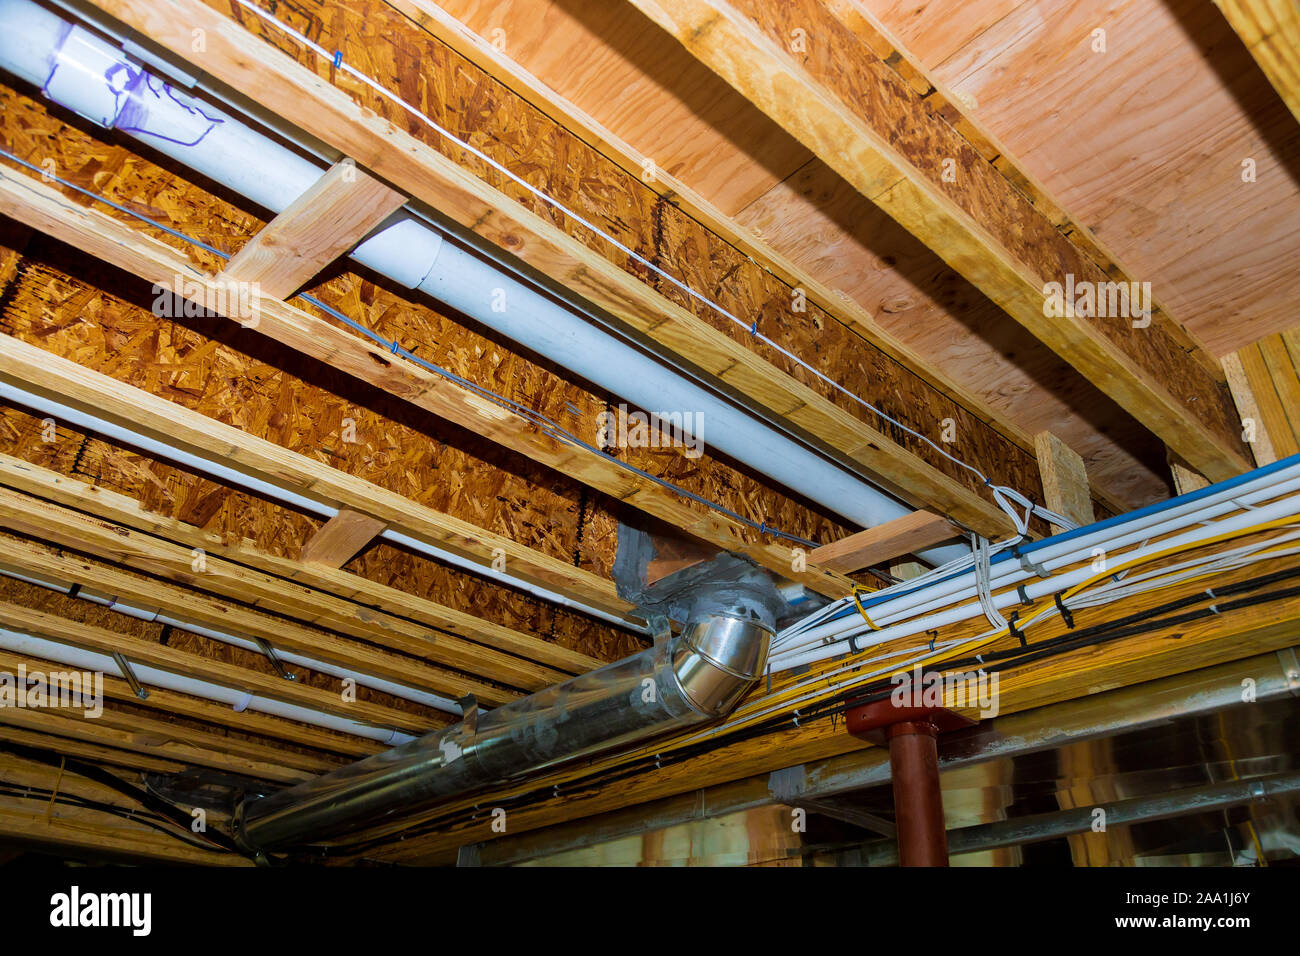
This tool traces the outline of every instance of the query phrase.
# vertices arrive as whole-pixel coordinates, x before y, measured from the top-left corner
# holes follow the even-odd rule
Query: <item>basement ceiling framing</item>
[[[1291,450],[1291,338],[1273,336],[1219,361],[1159,302],[1149,323],[1043,315],[1044,282],[1139,280],[895,36],[859,3],[842,0],[631,0],[609,16],[653,30],[638,40],[690,61],[719,103],[746,103],[745,123],[782,132],[747,192],[697,188],[538,74],[469,24],[479,13],[429,1],[77,0],[216,88],[230,90],[329,154],[319,182],[276,216],[116,132],[102,130],[4,74],[1,86],[0,188],[0,670],[41,672],[121,654],[107,674],[103,720],[1,709],[0,777],[45,786],[31,747],[107,767],[124,780],[198,767],[245,782],[249,793],[297,783],[455,722],[472,707],[496,708],[652,646],[645,615],[614,584],[620,532],[630,527],[749,559],[805,598],[839,599],[887,584],[916,553],[969,534],[1001,541],[1017,530],[995,487],[1088,523],[1166,498],[1166,475],[1123,476],[1121,464],[1173,461],[1185,481],[1224,481]],[[597,417],[620,400],[474,321],[346,259],[350,249],[408,204],[621,334],[915,511],[865,531],[748,466],[715,453],[692,459],[671,448],[594,448]],[[756,228],[760,210],[803,177],[828,175],[895,221],[890,228],[1016,327],[1006,340],[1064,376],[1059,394],[1106,396],[1063,426],[1090,443],[1089,456],[916,346],[809,259]],[[750,777],[863,750],[834,717],[750,736],[737,731],[698,751],[668,739],[662,752],[603,757],[499,788],[518,834],[658,801],[673,808],[699,787],[748,788]],[[1260,608],[1178,623],[1007,672],[1002,709],[1008,714],[1291,646],[1300,598],[1280,592]],[[339,855],[406,864],[453,863],[460,847],[495,838],[474,797],[366,834]],[[237,863],[232,857],[115,824],[104,845],[145,859]],[[1291,109],[1287,63],[1252,23],[1248,2],[1223,11]],[[79,846],[92,792],[120,804],[83,779],[46,835],[54,845]],[[228,282],[261,285],[251,317],[185,309],[185,302],[220,300]],[[22,831],[28,807],[0,792],[0,837]],[[779,676],[744,706],[778,700],[793,678]],[[1242,432],[1253,411],[1267,427],[1259,443]],[[792,53],[787,38],[810,29],[819,41]],[[1266,573],[1293,574],[1291,556],[1262,565]],[[185,287],[158,314],[158,287]],[[1013,366],[1017,347],[993,347]]]

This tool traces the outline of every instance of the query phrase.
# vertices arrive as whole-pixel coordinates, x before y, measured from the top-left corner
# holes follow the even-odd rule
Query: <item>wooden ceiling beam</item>
[[[957,130],[932,111],[923,94],[874,53],[861,35],[874,29],[854,3],[818,0],[628,0],[703,62],[1059,355],[1118,402],[1187,461],[1215,481],[1247,470],[1250,461],[1219,369],[1172,319],[1153,304],[1149,321],[1124,315],[1104,318],[1047,314],[1047,284],[1105,290],[1110,282],[1129,282],[1127,275],[1109,274],[1071,240]],[[806,38],[797,55],[788,47],[797,30]]]
[[[280,343],[536,461],[721,548],[742,553],[768,569],[832,597],[849,592],[852,583],[840,576],[811,567],[798,572],[791,547],[746,541],[747,527],[728,517],[693,505],[663,486],[584,447],[560,442],[505,408],[417,364],[402,360],[370,341],[275,298],[247,298],[249,313],[236,320]],[[75,207],[54,190],[29,176],[7,171],[0,178],[0,212],[163,288],[171,289],[182,276],[186,294],[210,303],[227,303],[231,293],[223,281],[200,273],[174,249],[92,208]],[[383,511],[360,504],[347,506],[393,525],[391,506]],[[621,607],[624,616],[631,608],[614,594],[612,582],[606,582],[603,605]]]
[[[163,720],[175,716],[229,729],[239,733],[317,751],[320,755],[319,767],[337,766],[388,749],[382,744],[373,740],[249,709],[237,711],[230,705],[155,686],[149,688],[149,698],[144,701],[139,700],[126,680],[104,673],[103,698],[155,710]],[[25,655],[19,655],[29,670],[40,669],[46,672],[68,669],[66,665]]]
[[[106,705],[101,715],[93,720],[85,719],[81,712],[64,708],[29,709],[21,708],[0,708],[0,726],[44,733],[175,761],[282,784],[293,784],[314,775],[309,772],[284,766],[284,750],[249,741],[241,741],[228,735],[194,729]],[[0,653],[0,660],[23,658]]]
[[[1295,117],[1300,121],[1300,5],[1294,0],[1214,0],[1233,30],[1238,35],[1270,82]]]
[[[142,810],[139,803],[102,782],[86,778],[75,772],[0,752],[0,782],[30,791],[27,797],[10,794],[0,797],[0,843],[56,847],[62,854],[75,856],[79,850],[91,858],[101,858],[106,854],[125,854],[132,858],[211,865],[253,865],[252,861],[238,854],[223,851],[215,846],[208,850],[183,824],[175,829],[177,837],[163,833],[134,816]],[[45,791],[57,796],[116,806],[122,814],[107,813],[97,808],[54,800],[37,791]]]
[[[284,702],[322,713],[360,722],[385,730],[395,729],[417,735],[431,728],[427,717],[364,701],[346,702],[338,692],[315,687],[301,681],[283,679],[279,675],[211,659],[118,631],[112,631],[70,620],[54,614],[0,601],[0,619],[6,626],[19,632],[109,656],[119,652],[129,661],[247,693]],[[322,762],[316,761],[305,768],[320,772]]]
[[[931,507],[986,535],[996,538],[1012,531],[1011,523],[987,496],[953,479],[807,385],[784,372],[551,222],[495,189],[463,167],[359,103],[349,95],[198,0],[96,0],[94,5],[387,179],[390,183],[517,257],[715,379],[762,410],[814,438],[918,507]],[[701,531],[701,519],[689,524],[655,515],[729,551],[737,545]],[[770,547],[742,549],[761,564],[777,571]],[[207,46],[201,55],[192,50],[192,29],[203,29]],[[641,491],[631,503],[647,511],[655,492]],[[792,574],[787,559],[782,574],[805,583],[808,576]],[[779,560],[789,557],[789,549],[774,548]]]
[[[992,426],[1012,444],[1032,450],[1034,438],[972,390],[963,385],[883,329],[869,309],[857,299],[826,285],[801,264],[785,256],[762,238],[664,168],[656,167],[654,177],[643,177],[647,162],[652,160],[455,17],[431,0],[384,0],[388,4],[439,41],[560,122],[564,128],[595,149],[716,235],[767,269],[790,288],[804,289],[809,300],[914,374]]]
[[[367,608],[213,555],[195,556],[193,549],[109,522],[99,515],[88,515],[0,486],[0,528],[87,553],[109,563],[171,580],[182,588],[199,588],[270,614],[284,615],[312,626],[356,638],[393,651],[528,690],[542,689],[568,677],[562,672],[406,620],[380,610]],[[275,626],[267,623],[256,636],[276,644]],[[487,692],[500,703],[500,692]]]
[[[454,699],[471,693],[488,705],[498,705],[519,696],[518,691],[504,690],[417,659],[272,616],[202,592],[70,554],[52,546],[7,535],[0,535],[0,567],[42,580],[63,584],[79,584],[143,608],[158,609],[170,616],[247,639],[262,639],[276,647],[362,674],[367,674]],[[445,714],[429,710],[423,722],[432,727],[447,718]]]
[[[343,256],[392,213],[404,205],[407,199],[346,159],[332,166],[317,182],[263,228],[232,256],[218,278],[258,284],[261,294],[285,300],[333,261]]]
[[[234,539],[143,508],[134,498],[59,474],[0,453],[0,485],[156,537],[188,549],[195,549],[325,593],[338,613],[346,613],[364,621],[374,621],[376,608],[400,609],[400,615],[567,673],[580,674],[602,665],[603,661],[445,606],[424,598],[324,564],[291,560],[262,551],[247,539]],[[322,609],[308,593],[299,607],[313,612],[306,616],[317,619]],[[354,608],[334,604],[333,599],[357,604]]]

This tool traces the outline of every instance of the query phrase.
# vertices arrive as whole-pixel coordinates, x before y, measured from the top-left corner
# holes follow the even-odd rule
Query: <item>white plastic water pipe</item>
[[[694,437],[858,525],[868,528],[911,513],[908,507],[726,401],[690,381],[536,291],[448,241],[423,221],[403,212],[352,252],[358,262],[409,287],[418,288],[645,411],[692,412],[706,425]],[[324,170],[219,109],[176,89],[133,62],[111,44],[27,0],[0,0],[0,66],[41,88],[51,99],[96,123],[126,133],[277,213],[313,185]],[[966,549],[956,545],[926,550],[921,556],[938,565],[962,555]]]
[[[411,735],[395,730],[380,728],[291,704],[250,694],[224,686],[184,676],[149,666],[132,663],[132,668],[137,678],[144,686],[161,688],[228,705],[237,711],[251,710],[393,745],[414,739]],[[116,661],[110,656],[0,627],[0,647],[15,653],[24,654],[87,671],[120,674]]]

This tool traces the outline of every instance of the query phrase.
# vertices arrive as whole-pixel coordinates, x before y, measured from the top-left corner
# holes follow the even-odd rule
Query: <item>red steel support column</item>
[[[972,726],[975,721],[943,708],[896,704],[892,697],[849,709],[846,715],[847,730],[852,735],[889,748],[900,864],[904,866],[949,866],[939,773],[937,735]]]
[[[886,729],[890,757],[900,865],[905,867],[918,866],[949,866],[937,753],[937,728],[932,720],[923,719],[890,724]]]

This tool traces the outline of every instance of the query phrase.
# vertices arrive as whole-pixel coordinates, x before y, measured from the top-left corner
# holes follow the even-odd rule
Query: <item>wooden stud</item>
[[[318,564],[333,568],[340,568],[351,560],[388,527],[385,523],[369,516],[344,508],[315,532],[302,548],[298,560],[308,563]]]
[[[1052,433],[1044,431],[1034,437],[1042,477],[1046,508],[1083,526],[1095,521],[1086,470],[1082,458]],[[1053,533],[1062,533],[1066,528],[1053,525]]]
[[[286,299],[333,261],[347,253],[386,218],[406,203],[407,199],[346,159],[335,164],[314,184],[254,236],[229,261],[218,279],[257,284],[260,294],[279,299]]]
[[[845,573],[850,573],[882,564],[900,556],[917,552],[959,536],[962,532],[944,516],[925,511],[919,511],[854,534],[811,551],[808,556],[809,562]]]

